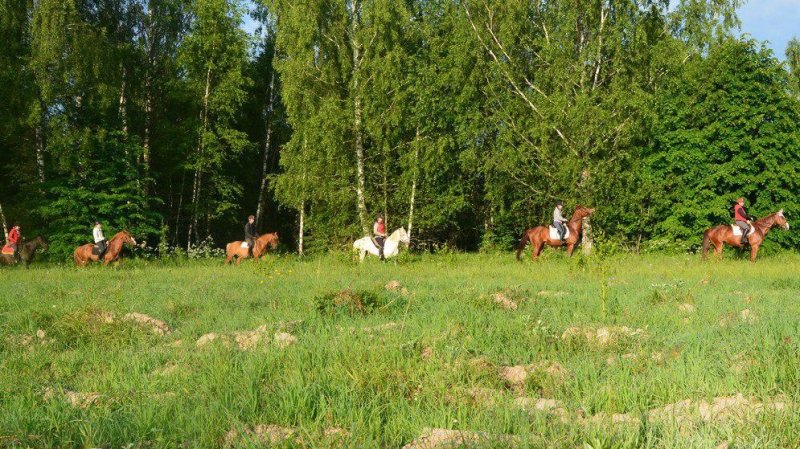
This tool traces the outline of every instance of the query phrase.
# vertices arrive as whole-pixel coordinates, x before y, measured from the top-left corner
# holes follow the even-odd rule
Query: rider
[[[256,239],[259,237],[256,231],[255,221],[255,217],[252,215],[250,215],[247,222],[244,227],[245,239],[247,243],[248,247],[248,253],[250,257],[253,257],[253,249],[255,245]]]
[[[378,247],[380,260],[384,260],[384,245],[386,237],[385,224],[382,215],[379,214],[373,226],[373,233],[375,242]]]
[[[94,241],[98,249],[98,260],[102,260],[103,257],[108,248],[107,241],[103,235],[102,226],[99,221],[95,221],[95,225],[93,229],[93,235]]]
[[[19,225],[15,224],[12,228],[8,235],[8,244],[13,247],[15,255],[18,253],[19,242],[21,241],[21,229]]]
[[[734,206],[734,216],[736,224],[742,231],[742,237],[741,241],[742,245],[747,244],[748,242],[748,236],[751,226],[750,221],[752,221],[754,217],[749,216],[746,211],[744,207],[744,199],[740,196]]]
[[[553,212],[553,226],[558,230],[558,234],[560,239],[563,243],[565,239],[566,226],[565,224],[567,221],[562,215],[563,202],[559,200],[556,204],[555,208]]]

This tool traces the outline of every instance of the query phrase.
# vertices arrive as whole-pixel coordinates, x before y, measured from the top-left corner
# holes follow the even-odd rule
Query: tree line
[[[302,252],[343,246],[367,232],[376,213],[384,214],[390,230],[404,225],[418,248],[510,248],[525,228],[548,221],[555,200],[564,199],[567,211],[579,203],[597,208],[589,228],[592,239],[634,249],[695,249],[706,227],[730,220],[729,206],[739,195],[747,198],[751,214],[764,215],[784,207],[790,222],[800,211],[800,40],[790,41],[783,61],[763,44],[739,33],[738,0],[579,0],[572,2],[541,0],[262,0],[256,3],[230,0],[4,0],[0,1],[0,170],[0,211],[8,220],[21,223],[27,235],[45,234],[58,256],[89,240],[92,221],[99,220],[112,229],[126,228],[153,247],[183,249],[240,238],[245,217],[254,213],[261,231],[279,231],[282,241]],[[777,246],[794,247],[800,238],[789,232],[769,237]],[[244,32],[244,21],[257,24],[253,33]]]

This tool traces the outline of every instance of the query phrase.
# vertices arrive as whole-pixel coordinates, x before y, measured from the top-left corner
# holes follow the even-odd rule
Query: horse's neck
[[[568,224],[569,224],[569,227],[573,229],[576,233],[580,232],[582,228],[583,216],[575,215],[573,217]]]
[[[123,236],[119,235],[115,235],[111,240],[109,246],[111,250],[118,251],[121,249],[123,242]]]
[[[755,225],[762,234],[765,235],[771,230],[775,223],[774,215],[771,215],[756,221]]]

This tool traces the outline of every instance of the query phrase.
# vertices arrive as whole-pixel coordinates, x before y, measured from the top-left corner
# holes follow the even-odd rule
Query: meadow
[[[800,255],[771,255],[751,264],[737,257],[702,263],[697,256],[633,255],[569,259],[549,250],[543,260],[515,262],[511,253],[404,255],[398,261],[355,263],[346,255],[330,255],[300,259],[290,254],[238,267],[222,266],[218,260],[185,263],[125,261],[117,270],[48,265],[0,270],[0,447],[128,448],[339,447],[378,448],[512,447],[583,448],[800,448],[800,320]]]

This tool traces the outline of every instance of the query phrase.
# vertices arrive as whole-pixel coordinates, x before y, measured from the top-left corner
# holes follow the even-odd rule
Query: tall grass
[[[800,400],[799,257],[787,255],[761,259],[755,266],[739,259],[704,263],[691,256],[615,256],[598,263],[549,252],[542,261],[517,263],[510,254],[478,255],[405,256],[396,262],[355,264],[346,257],[333,256],[305,259],[283,256],[264,263],[225,268],[219,261],[176,264],[130,261],[115,269],[48,266],[0,271],[0,447],[222,447],[231,428],[243,436],[250,425],[273,424],[296,429],[295,437],[279,443],[279,447],[332,447],[399,448],[415,439],[425,428],[448,428],[518,436],[520,446],[560,448],[713,447],[725,442],[736,448],[800,448],[800,416],[796,407],[742,418],[694,423],[689,429],[676,423],[646,420],[638,425],[615,425],[576,417],[618,412],[645,418],[645,411],[686,399],[699,400],[738,394],[764,401],[777,398],[790,405]],[[602,346],[560,338],[568,327],[592,328],[616,326],[644,329],[644,336],[621,338]],[[542,374],[531,375],[521,387],[509,385],[498,373],[500,367],[541,362],[557,362],[570,373],[561,380]],[[227,336],[265,326],[267,338],[259,347],[245,351],[221,339],[198,349],[194,341],[210,332]],[[561,420],[553,414],[526,412],[514,403],[518,396],[557,399],[574,419]],[[164,337],[119,318],[134,310],[165,321],[173,331]],[[70,404],[66,392],[99,393],[97,401],[83,408]],[[335,299],[347,294],[357,294],[365,307],[341,309]],[[282,348],[269,341],[276,332],[293,333],[298,343]],[[518,304],[516,311],[498,307],[490,297],[502,291]],[[494,400],[473,400],[470,389],[488,389]],[[324,435],[333,426],[348,430],[344,440]],[[257,438],[238,438],[233,445],[258,448]],[[386,291],[385,283],[397,279],[407,291]],[[117,318],[110,324],[98,318],[109,311]],[[693,304],[694,312],[681,312],[683,303]],[[509,443],[487,441],[484,445],[502,447]]]

